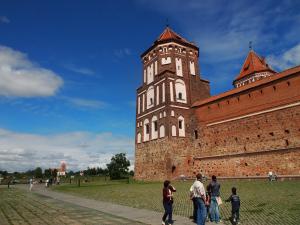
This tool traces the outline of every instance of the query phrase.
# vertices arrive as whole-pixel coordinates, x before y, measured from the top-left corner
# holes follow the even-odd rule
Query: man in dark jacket
[[[208,186],[207,190],[211,193],[210,210],[210,218],[211,222],[216,222],[216,223],[220,222],[220,213],[219,209],[218,198],[220,198],[220,185],[217,181],[217,179],[215,175],[213,175],[212,178],[212,180]]]

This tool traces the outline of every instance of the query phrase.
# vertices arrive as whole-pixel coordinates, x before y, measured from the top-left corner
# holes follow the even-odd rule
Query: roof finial
[[[249,48],[251,52],[252,49],[252,41],[249,41]]]
[[[169,27],[169,20],[170,19],[166,18],[166,27]]]

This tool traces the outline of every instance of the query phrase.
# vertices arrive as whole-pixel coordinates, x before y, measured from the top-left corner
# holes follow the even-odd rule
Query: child
[[[234,224],[238,224],[239,220],[239,213],[240,203],[240,199],[238,195],[236,193],[236,188],[234,187],[232,187],[232,195],[225,201],[228,202],[230,201],[232,206],[232,219]]]
[[[210,219],[210,208],[211,194],[209,187],[207,186],[206,196],[206,200],[205,204],[207,212],[207,216],[206,221],[209,221]]]

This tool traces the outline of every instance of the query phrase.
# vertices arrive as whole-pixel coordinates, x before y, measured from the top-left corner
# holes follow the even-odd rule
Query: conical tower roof
[[[261,72],[268,71],[272,73],[277,73],[267,64],[265,59],[259,56],[251,49],[249,52],[247,57],[241,69],[239,74],[236,78],[235,80],[239,80],[245,77],[255,73]]]

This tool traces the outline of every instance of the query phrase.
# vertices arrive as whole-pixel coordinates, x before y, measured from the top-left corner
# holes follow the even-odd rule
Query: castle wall
[[[135,159],[135,179],[142,180],[156,180],[173,179],[178,177],[183,174],[192,173],[191,169],[192,158],[190,154],[189,141],[187,138],[171,138],[166,138],[160,139],[154,142],[147,142],[137,145],[136,144]]]
[[[193,172],[197,172],[201,171],[206,174],[211,175],[215,174],[219,176],[257,176],[266,175],[270,170],[281,175],[300,175],[300,106],[296,106],[289,108],[275,111],[242,119],[209,126],[201,127],[201,134],[199,138],[194,140],[193,149],[194,163],[193,168]]]
[[[256,113],[265,110],[281,106],[286,105],[300,101],[300,74],[299,72],[293,75],[279,79],[274,80],[274,81],[255,86],[253,88],[245,90],[242,92],[238,92],[228,96],[222,98],[218,98],[213,101],[208,102],[195,108],[195,113],[199,122],[207,124],[229,119],[253,113]]]

